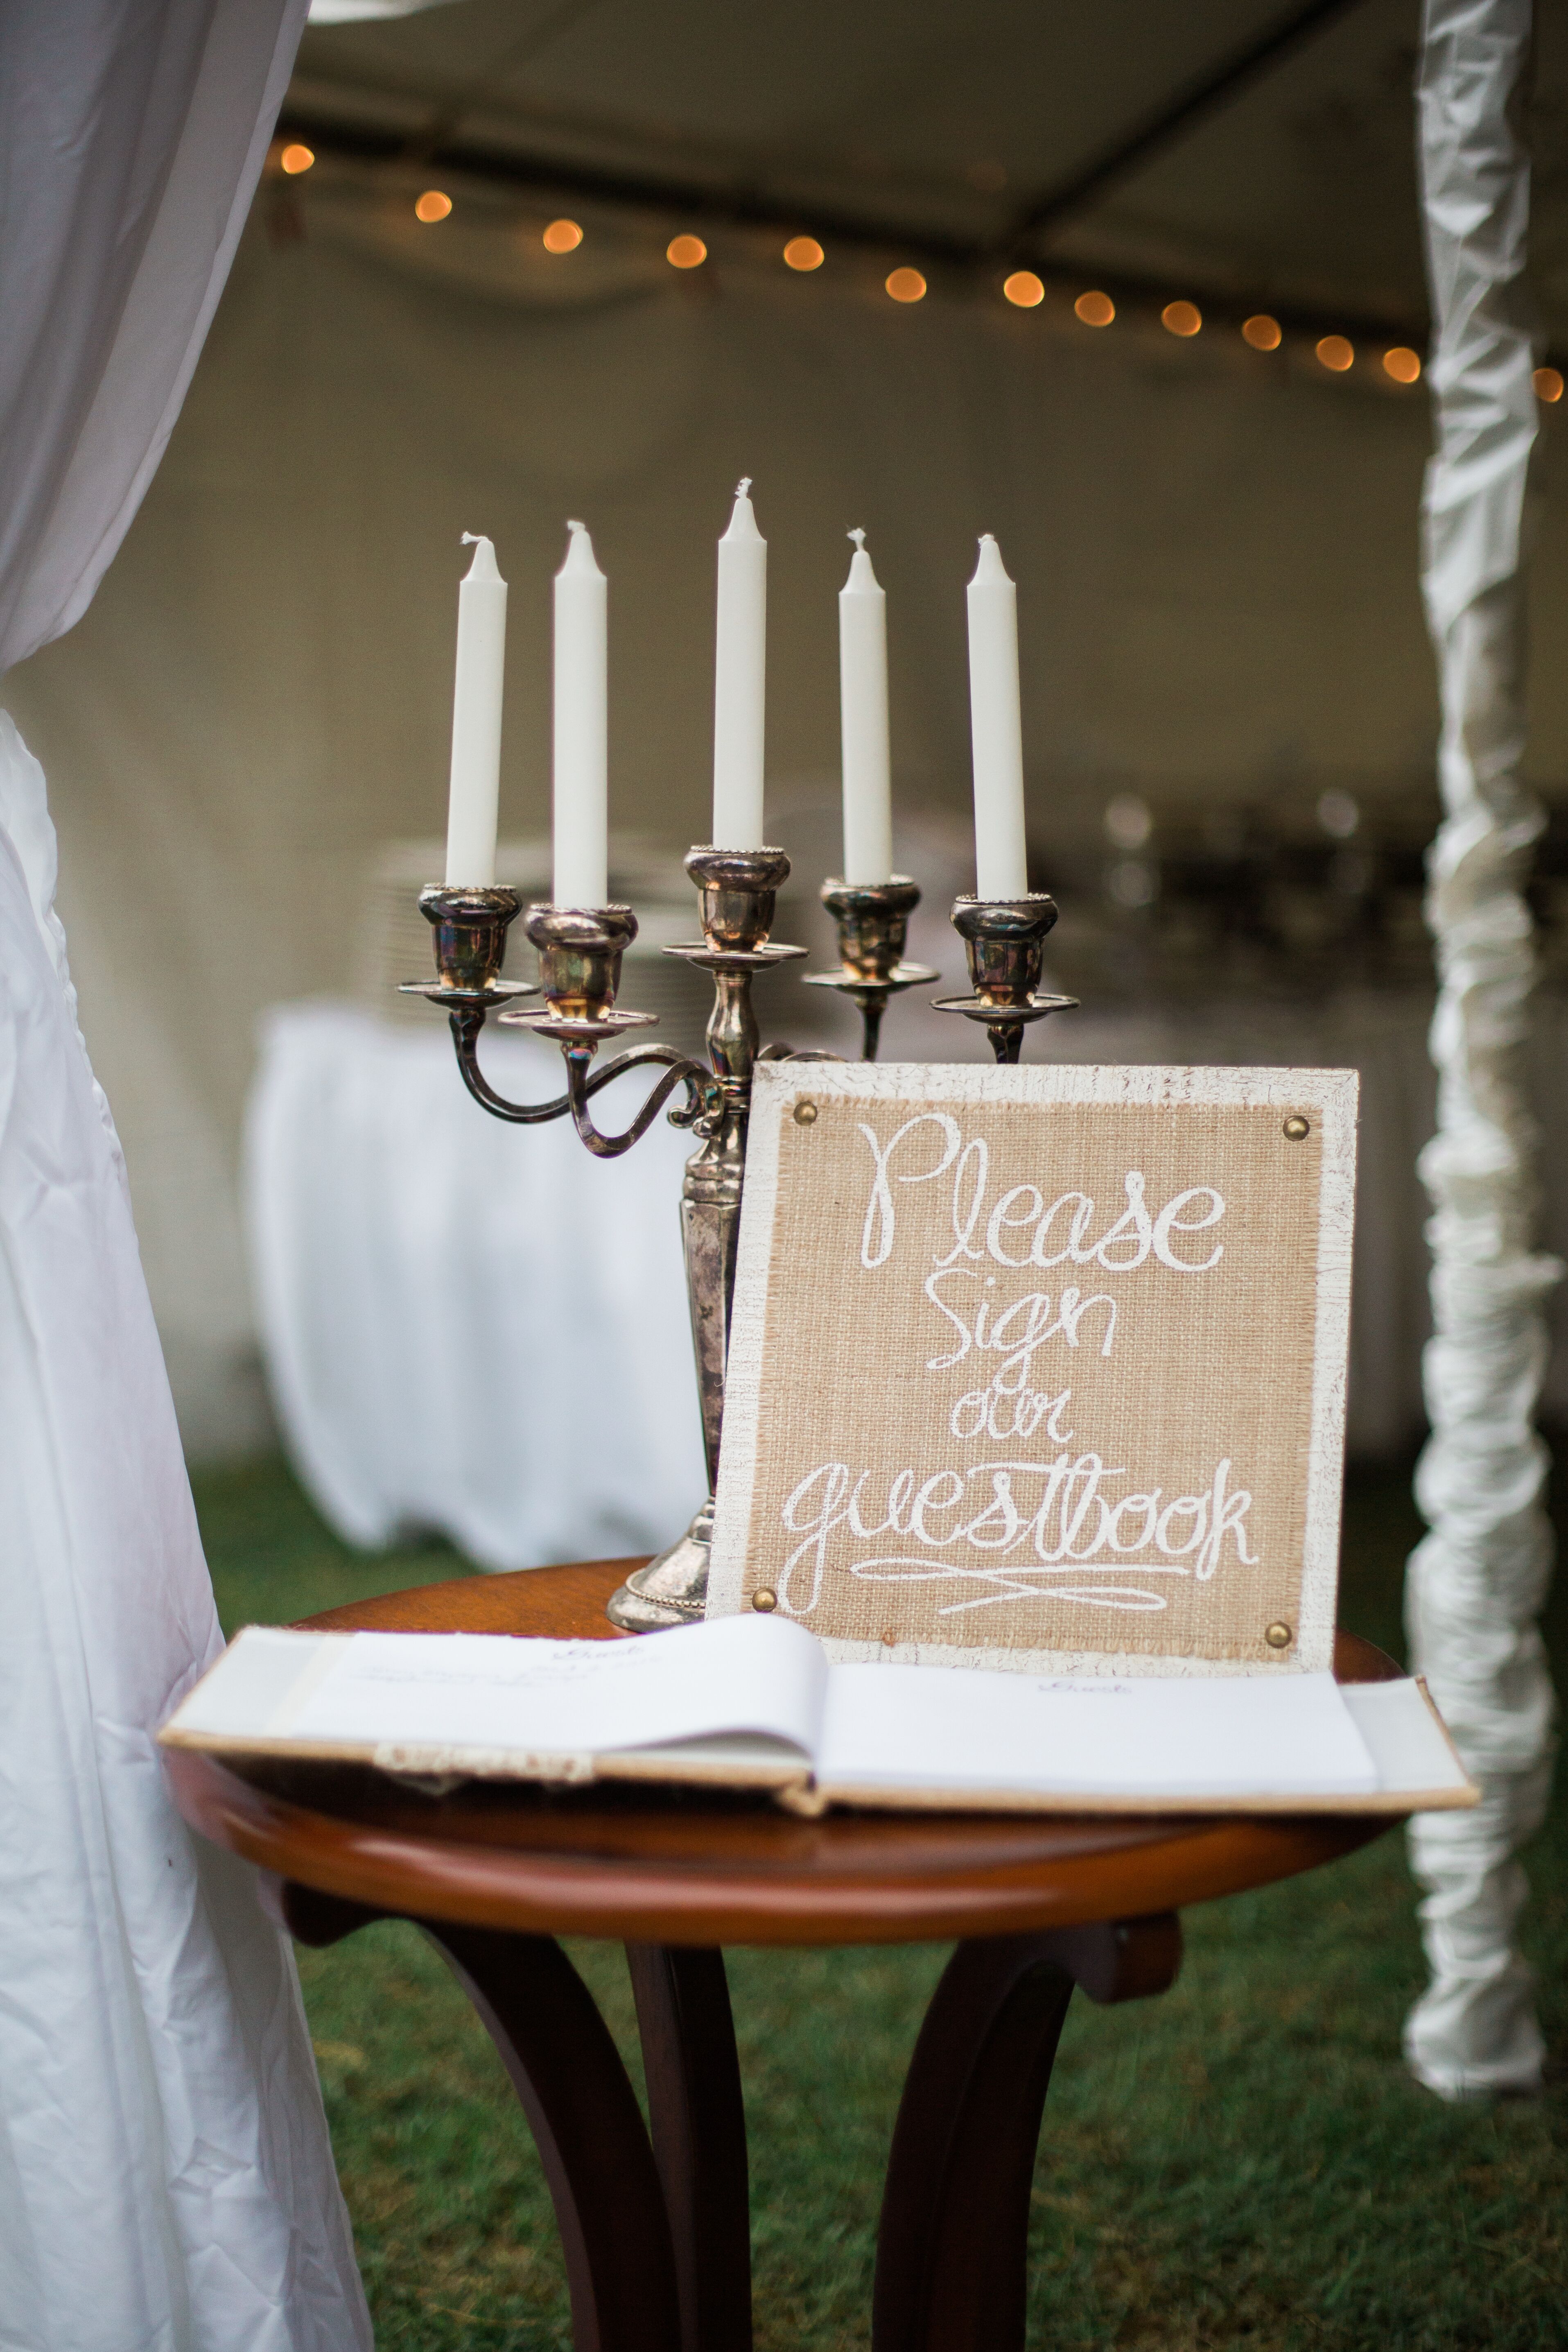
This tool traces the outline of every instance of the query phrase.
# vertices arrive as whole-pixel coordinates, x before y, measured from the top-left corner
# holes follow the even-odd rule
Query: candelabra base
[[[701,1622],[705,1612],[714,1506],[710,1496],[679,1540],[638,1570],[613,1595],[605,1610],[610,1621],[623,1631],[640,1634]]]

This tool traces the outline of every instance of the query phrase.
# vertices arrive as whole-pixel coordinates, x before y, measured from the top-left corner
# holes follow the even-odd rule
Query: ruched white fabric
[[[153,1735],[163,1715],[222,1646],[111,1119],[88,1063],[54,903],[55,847],[41,771],[0,712],[0,2341],[8,2352],[368,2352],[370,2329],[337,2182],[289,1948],[261,1910],[252,1872],[190,1836],[167,1797]],[[247,206],[299,35],[300,0],[0,0],[0,667],[78,619],[129,523],[177,411]]]
[[[1538,420],[1524,282],[1530,167],[1515,127],[1531,46],[1531,0],[1427,0],[1419,89],[1420,157],[1436,338],[1429,373],[1436,402],[1437,447],[1426,478],[1425,595],[1439,666],[1443,719],[1439,766],[1445,816],[1431,856],[1429,908],[1441,982],[1430,1046],[1438,1078],[1437,1130],[1418,1162],[1430,1197],[1434,1331],[1424,1370],[1432,1434],[1417,1470],[1416,1495],[1431,1530],[1410,1559],[1406,1609],[1412,1648],[1485,1800],[1475,1812],[1418,1818],[1410,1831],[1431,1982],[1406,2023],[1406,2055],[1418,2078],[1447,2096],[1536,2087],[1544,2058],[1529,1974],[1512,1933],[1528,1888],[1515,1853],[1543,1816],[1552,1748],[1553,1696],[1537,1621],[1551,1571],[1552,1535],[1542,1499],[1548,1455],[1532,1423],[1547,1361],[1544,1303],[1563,1267],[1537,1250],[1538,1142],[1523,1075],[1535,949],[1523,887],[1544,815],[1520,782],[1525,739],[1523,559],[1528,475]]]

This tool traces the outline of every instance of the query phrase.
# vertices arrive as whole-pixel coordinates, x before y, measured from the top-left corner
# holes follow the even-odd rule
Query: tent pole
[[[1424,595],[1440,676],[1442,823],[1429,855],[1428,913],[1440,984],[1430,1044],[1438,1083],[1436,1131],[1418,1162],[1431,1201],[1433,1333],[1423,1368],[1432,1433],[1416,1468],[1415,1495],[1429,1528],[1407,1566],[1406,1612],[1415,1670],[1425,1674],[1484,1800],[1473,1812],[1417,1818],[1409,1833],[1431,1981],[1405,2023],[1405,2057],[1419,2080],[1447,2097],[1538,2087],[1543,2055],[1531,1977],[1513,1937],[1528,1886],[1515,1854],[1543,1815],[1552,1753],[1552,1691],[1536,1620],[1551,1574],[1552,1538],[1543,1498],[1549,1454],[1532,1423],[1547,1353],[1545,1300],[1563,1268],[1535,1251],[1538,1146],[1523,1068],[1537,958],[1525,888],[1544,815],[1523,784],[1526,487],[1538,422],[1524,278],[1531,173],[1519,124],[1531,57],[1531,0],[1426,0],[1417,91],[1419,156],[1435,331],[1430,373],[1437,430],[1424,497]]]

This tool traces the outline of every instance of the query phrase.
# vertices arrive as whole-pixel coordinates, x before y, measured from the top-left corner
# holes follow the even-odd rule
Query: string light
[[[1002,293],[1011,306],[1032,310],[1045,302],[1047,286],[1037,271],[1018,268],[1003,279]],[[1381,368],[1391,382],[1405,387],[1418,383],[1424,370],[1421,355],[1410,346],[1394,345],[1381,352]],[[1200,334],[1205,321],[1199,307],[1190,299],[1177,299],[1165,304],[1159,314],[1165,331],[1186,341]],[[827,257],[817,237],[795,234],[784,242],[781,256],[791,271],[808,274],[820,268]],[[884,282],[887,296],[902,306],[921,302],[930,288],[921,270],[907,265],[891,269]],[[1259,352],[1277,352],[1285,339],[1279,320],[1261,311],[1248,316],[1240,323],[1240,333],[1250,348]],[[1077,296],[1072,308],[1079,322],[1097,329],[1109,327],[1118,316],[1115,301],[1102,289],[1089,289]],[[1345,373],[1354,366],[1355,348],[1346,336],[1330,332],[1315,342],[1315,354],[1321,365],[1331,373]],[[665,252],[670,265],[683,271],[699,268],[709,258],[709,248],[701,237],[687,231],[671,238]],[[545,250],[556,256],[571,253],[584,242],[581,224],[564,217],[551,221],[541,233]],[[452,215],[455,201],[444,191],[432,188],[420,193],[413,206],[417,221],[431,226]],[[296,140],[277,151],[277,168],[290,177],[309,172],[318,160],[314,150]],[[1536,397],[1548,405],[1561,402],[1566,387],[1563,372],[1545,365],[1534,371],[1532,381]]]
[[[1543,367],[1535,371],[1532,377],[1533,388],[1539,399],[1549,404],[1557,403],[1563,398],[1564,388],[1564,377],[1556,368]]]

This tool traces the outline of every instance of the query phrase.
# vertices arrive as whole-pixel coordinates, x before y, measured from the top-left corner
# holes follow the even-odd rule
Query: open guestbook
[[[1476,1801],[1425,1687],[1411,1679],[1340,1687],[1331,1676],[1348,1339],[1357,1075],[1337,1071],[871,1066],[763,1064],[755,1076],[706,1624],[626,1643],[248,1628],[176,1711],[163,1738],[226,1754],[363,1761],[406,1775],[696,1782],[773,1790],[787,1803],[1092,1810],[1415,1811]]]

